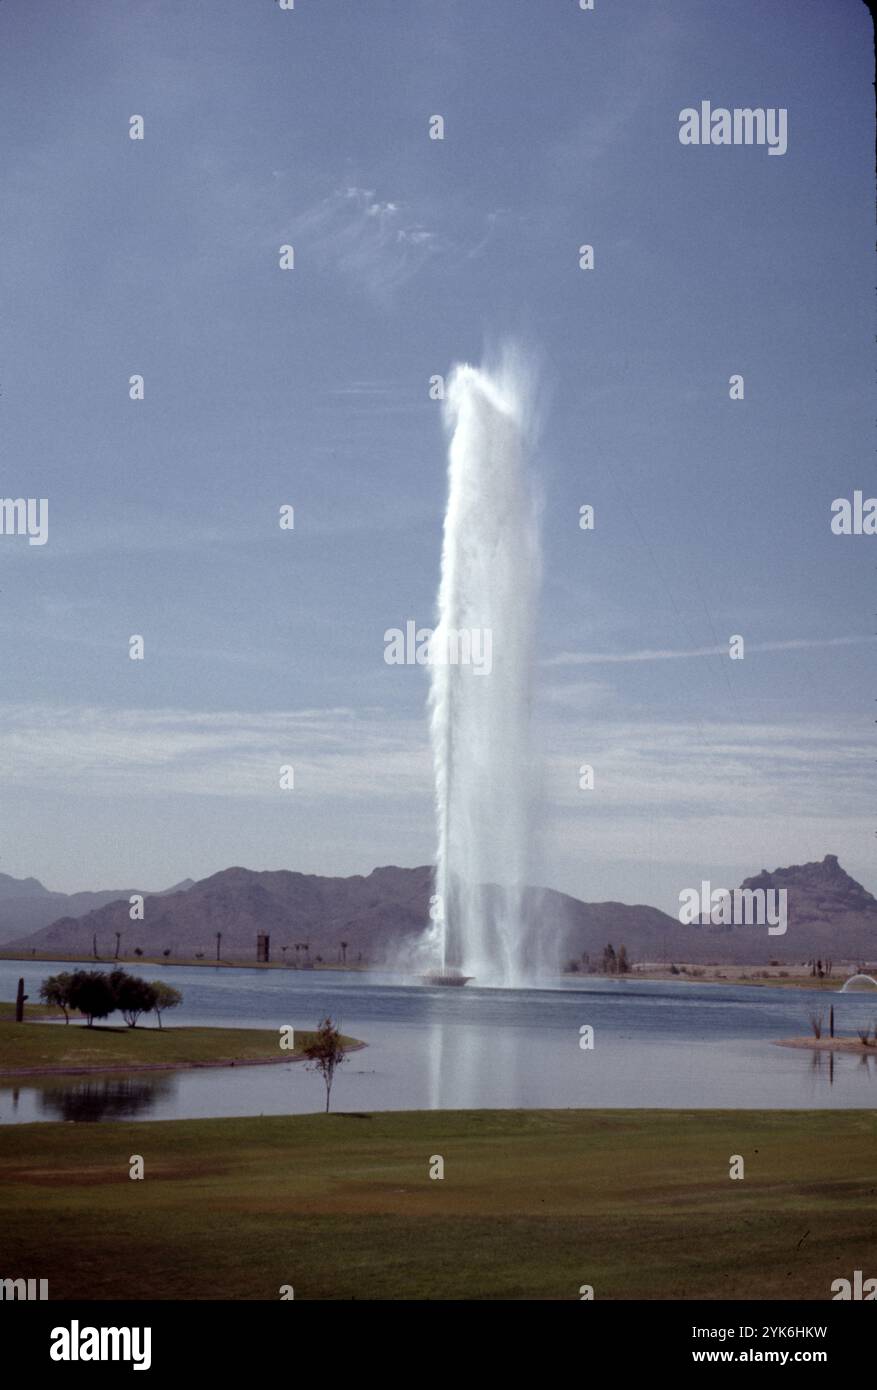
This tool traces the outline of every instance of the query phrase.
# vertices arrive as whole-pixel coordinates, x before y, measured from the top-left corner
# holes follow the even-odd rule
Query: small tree
[[[92,1027],[95,1018],[102,1019],[114,1012],[117,1006],[114,992],[106,974],[101,971],[76,971],[71,978],[68,999],[69,1007],[78,1011],[86,1017],[87,1027]]]
[[[617,960],[617,970],[619,974],[626,974],[630,972],[630,964],[627,953],[626,947],[623,943],[620,947]]]
[[[160,1029],[162,1028],[161,1013],[165,1010],[172,1009],[182,1003],[183,996],[180,991],[162,981],[151,982],[151,988],[155,997],[153,1007],[157,1015]]]
[[[128,1026],[134,1028],[141,1014],[149,1012],[155,1007],[155,992],[153,986],[139,977],[130,975],[121,970],[114,970],[109,977],[110,986],[114,993],[116,1006],[122,1014]]]
[[[63,972],[56,975],[48,977],[42,982],[39,990],[40,998],[48,1005],[60,1008],[64,1014],[65,1024],[69,1024],[70,988],[72,976],[69,972]]]
[[[612,974],[617,973],[618,965],[615,951],[611,943],[608,943],[604,950],[603,954],[602,969],[604,974]]]
[[[330,1106],[330,1094],[336,1068],[344,1062],[345,1056],[341,1041],[341,1035],[330,1018],[326,1017],[319,1025],[313,1042],[303,1050],[311,1069],[319,1071],[323,1078],[326,1089],[326,1114]]]

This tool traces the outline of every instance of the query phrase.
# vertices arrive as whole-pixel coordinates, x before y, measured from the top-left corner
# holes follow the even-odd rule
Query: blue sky
[[[4,439],[4,495],[49,498],[49,544],[0,536],[0,755],[4,772],[0,869],[65,889],[164,884],[234,864],[340,874],[431,860],[434,838],[424,670],[383,663],[384,630],[434,619],[445,483],[445,440],[428,379],[515,338],[541,366],[543,430],[534,468],[542,495],[545,568],[535,733],[544,771],[534,877],[585,898],[648,901],[673,910],[680,887],[833,854],[873,890],[873,538],[832,536],[829,505],[872,478],[873,66],[869,11],[857,0],[749,0],[723,7],[706,0],[598,0],[592,13],[567,0],[299,0],[291,13],[265,0],[127,0],[61,7],[44,0],[5,0],[0,9],[1,236],[0,415]],[[679,111],[700,104],[788,108],[789,149],[680,146]],[[745,660],[696,652],[724,646],[733,632],[746,637]],[[595,765],[595,792],[577,791],[580,763]],[[277,788],[282,763],[296,766],[295,792]],[[130,634],[145,635],[145,661],[128,660]],[[596,506],[595,532],[578,529],[581,504]],[[729,401],[728,377],[744,374],[745,401]],[[577,249],[594,244],[595,271],[579,271]],[[144,374],[145,401],[128,400],[131,374]],[[295,271],[278,269],[281,244],[295,245]],[[295,531],[277,527],[281,504],[295,506]],[[445,117],[445,140],[427,138],[432,114]],[[133,113],[145,117],[145,140],[127,138]]]

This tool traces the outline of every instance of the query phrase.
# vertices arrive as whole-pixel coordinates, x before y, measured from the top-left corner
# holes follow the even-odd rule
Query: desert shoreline
[[[710,962],[703,964],[682,961],[672,964],[634,963],[630,971],[622,975],[578,972],[558,968],[557,978],[586,984],[593,981],[635,982],[640,981],[747,988],[793,988],[838,991],[848,976],[837,973],[839,968],[857,974],[855,963],[835,961],[833,974],[820,978],[799,965],[800,975],[790,962],[779,967],[760,962],[734,963]],[[239,969],[310,974],[337,972],[367,976],[376,973],[398,977],[400,983],[411,983],[415,976],[410,972],[399,971],[388,965],[358,963],[343,965],[339,962],[323,962],[306,967],[289,965],[282,961],[259,962],[253,959],[198,960],[191,957],[176,959],[126,955],[106,958],[67,953],[25,955],[18,952],[0,950],[0,961],[16,961],[23,965],[70,963],[83,968],[97,969],[130,965],[163,968],[187,968]],[[477,977],[471,983],[478,988]]]

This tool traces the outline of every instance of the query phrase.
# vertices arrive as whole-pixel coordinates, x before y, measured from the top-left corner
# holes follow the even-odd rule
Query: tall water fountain
[[[444,415],[450,434],[447,499],[438,602],[439,619],[430,648],[430,701],[438,838],[431,947],[442,978],[451,981],[469,975],[482,984],[513,986],[526,982],[529,929],[524,914],[530,831],[530,683],[541,566],[537,514],[526,461],[531,435],[530,395],[525,370],[510,357],[496,373],[459,365],[448,380]]]

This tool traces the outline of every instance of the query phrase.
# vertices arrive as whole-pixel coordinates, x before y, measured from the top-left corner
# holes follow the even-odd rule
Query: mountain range
[[[136,889],[89,891],[67,894],[49,890],[36,878],[17,879],[6,874],[0,874],[0,944],[38,930],[62,918],[78,918],[120,899],[128,900],[131,894],[144,891]],[[185,891],[195,881],[188,879],[162,892],[167,893]]]
[[[257,933],[270,934],[272,959],[299,963],[340,960],[391,964],[417,943],[428,918],[433,869],[385,866],[365,876],[333,878],[288,871],[254,871],[236,866],[196,882],[190,880],[157,894],[145,894],[144,921],[130,920],[129,892],[67,895],[50,893],[34,879],[12,880],[0,875],[0,920],[8,926],[17,919],[19,933],[3,949],[90,957],[95,939],[101,956],[112,956],[119,932],[122,955],[170,953],[170,958],[255,958]],[[626,946],[631,960],[733,963],[800,962],[815,957],[852,962],[877,959],[877,900],[840,867],[837,856],[827,854],[822,861],[762,872],[744,881],[741,887],[788,890],[788,929],[785,935],[769,936],[765,926],[717,927],[685,924],[655,907],[614,902],[587,903],[551,889],[528,889],[523,910],[559,966],[586,953],[597,960],[607,942]],[[47,915],[58,906],[64,914],[47,921]]]

